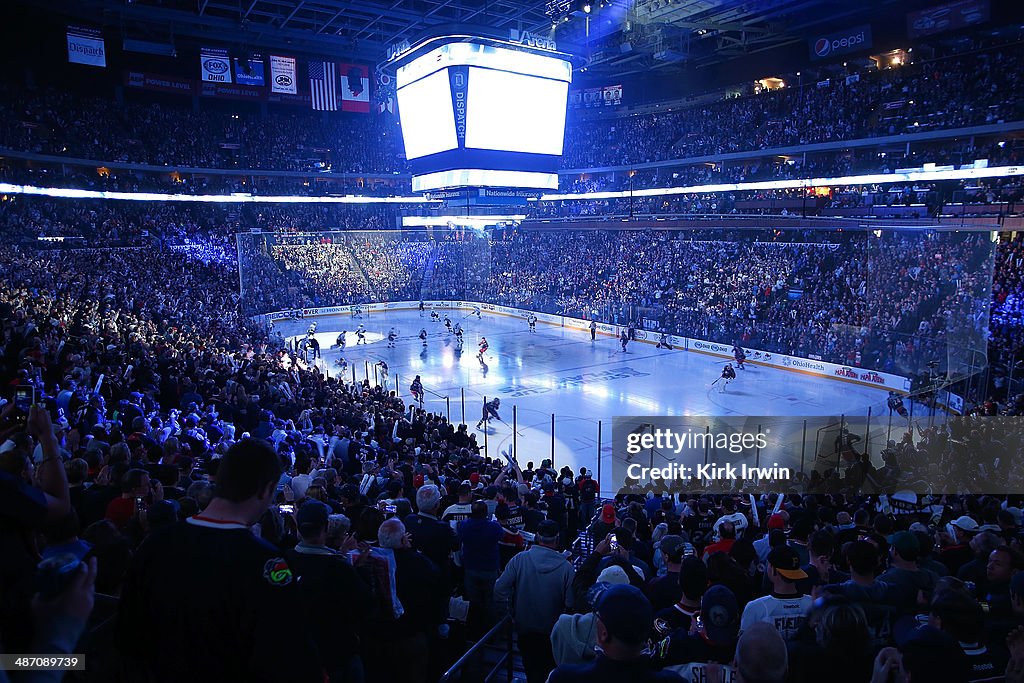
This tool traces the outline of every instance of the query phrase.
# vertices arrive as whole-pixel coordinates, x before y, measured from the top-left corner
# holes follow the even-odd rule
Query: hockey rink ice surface
[[[430,412],[449,413],[454,423],[463,422],[462,391],[465,397],[465,420],[471,431],[480,419],[483,399],[501,398],[500,416],[504,422],[490,421],[486,436],[486,454],[499,457],[512,448],[513,405],[516,409],[516,447],[520,464],[532,461],[537,465],[552,453],[551,414],[555,414],[554,465],[597,469],[598,424],[601,420],[601,463],[607,472],[611,462],[611,419],[616,416],[793,416],[788,422],[794,431],[802,424],[801,416],[865,415],[870,405],[878,416],[887,396],[884,390],[749,364],[723,394],[712,383],[720,376],[725,360],[691,351],[657,349],[652,343],[631,342],[624,354],[617,339],[599,334],[592,344],[589,333],[538,322],[536,332],[530,334],[526,320],[484,313],[481,320],[459,311],[450,312],[452,323],[461,322],[465,341],[461,353],[442,322],[431,322],[428,311],[421,317],[417,311],[389,311],[353,317],[346,314],[277,322],[276,329],[288,339],[304,334],[315,320],[322,358],[316,364],[332,376],[339,375],[339,348],[331,348],[341,330],[347,330],[345,378],[364,380],[368,363],[372,383],[375,363],[383,359],[389,367],[388,389],[397,389],[407,404],[412,401],[408,385],[419,374],[427,394],[424,407]],[[482,365],[477,359],[478,341],[485,335],[490,346]],[[392,326],[399,332],[395,349],[388,349],[386,335]],[[366,328],[366,344],[357,345],[355,330],[361,322]],[[423,327],[428,333],[426,348],[417,336]],[[485,432],[476,429],[478,443],[485,444]]]

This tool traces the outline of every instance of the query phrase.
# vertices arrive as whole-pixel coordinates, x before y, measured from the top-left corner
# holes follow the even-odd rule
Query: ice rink
[[[374,364],[383,359],[389,367],[389,389],[397,389],[408,404],[410,383],[419,374],[427,393],[425,409],[448,414],[454,423],[465,421],[472,430],[480,418],[483,399],[501,398],[501,422],[492,421],[486,433],[476,431],[488,454],[496,457],[513,446],[513,407],[516,415],[515,445],[520,463],[539,462],[554,453],[555,465],[598,469],[598,433],[601,426],[601,462],[606,469],[611,463],[611,419],[615,416],[793,416],[789,422],[796,431],[805,416],[863,416],[872,407],[880,433],[872,432],[873,455],[885,444],[885,390],[748,364],[724,393],[711,384],[720,376],[725,360],[691,351],[657,349],[652,343],[632,342],[624,354],[617,339],[599,335],[593,343],[588,333],[539,322],[535,333],[531,333],[525,320],[484,313],[481,320],[458,310],[451,312],[452,323],[462,323],[465,343],[461,352],[442,322],[431,322],[428,312],[421,317],[417,311],[388,311],[360,316],[338,315],[278,322],[276,328],[287,338],[303,335],[315,319],[322,356],[317,365],[334,377],[342,371],[336,364],[341,350],[332,347],[340,330],[347,330],[346,377],[362,380],[368,375],[374,383]],[[476,358],[479,340],[485,335],[490,345],[482,363]],[[367,343],[356,346],[355,328],[361,323],[365,326]],[[386,335],[392,326],[400,333],[394,349],[388,349]],[[429,333],[425,347],[417,336],[422,327]],[[551,433],[553,413],[555,417],[554,440]]]

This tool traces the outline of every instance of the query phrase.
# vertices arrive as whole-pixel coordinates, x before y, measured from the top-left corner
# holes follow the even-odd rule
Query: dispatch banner
[[[98,29],[85,28],[74,26],[67,26],[67,38],[68,60],[71,63],[83,64],[102,67],[106,67],[105,52],[105,43],[101,33]]]

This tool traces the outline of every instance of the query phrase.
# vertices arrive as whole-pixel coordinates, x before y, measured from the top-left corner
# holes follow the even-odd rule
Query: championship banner
[[[248,59],[234,59],[235,77],[237,83],[245,85],[260,86],[265,86],[264,67],[264,62],[260,55],[254,54]]]
[[[71,26],[67,26],[67,39],[68,59],[69,63],[74,63],[106,67],[105,54],[105,43],[100,30]]]
[[[222,49],[208,48],[202,48],[200,53],[201,71],[201,80],[205,82],[222,83],[232,83],[230,63],[227,51]]]
[[[341,63],[338,66],[341,79],[341,111],[369,113],[370,109],[370,92],[369,71],[367,66]]]
[[[271,91],[275,93],[281,93],[295,95],[297,94],[296,59],[292,57],[288,57],[275,55],[270,55],[270,73]]]

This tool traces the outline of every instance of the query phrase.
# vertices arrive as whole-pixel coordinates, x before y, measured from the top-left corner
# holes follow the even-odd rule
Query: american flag
[[[336,63],[330,62],[318,62],[309,63],[309,73],[312,102],[312,109],[322,111],[337,111]]]

